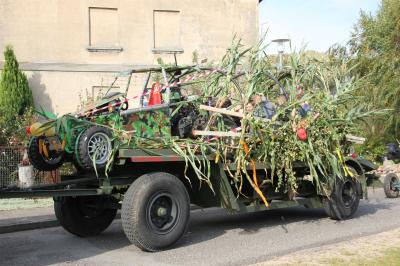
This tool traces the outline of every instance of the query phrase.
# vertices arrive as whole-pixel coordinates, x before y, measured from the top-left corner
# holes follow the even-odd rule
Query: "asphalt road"
[[[116,220],[102,235],[84,239],[71,235],[59,227],[5,234],[0,235],[0,265],[48,265],[53,264],[72,265],[242,265],[265,261],[272,257],[290,253],[297,250],[320,246],[376,233],[400,227],[400,199],[386,199],[381,188],[369,192],[369,201],[363,200],[358,211],[353,219],[345,221],[334,221],[327,218],[322,210],[299,208],[293,208],[248,214],[231,215],[220,209],[197,210],[192,212],[190,224],[188,232],[174,248],[166,251],[155,253],[142,252],[128,242],[123,233],[120,220]]]

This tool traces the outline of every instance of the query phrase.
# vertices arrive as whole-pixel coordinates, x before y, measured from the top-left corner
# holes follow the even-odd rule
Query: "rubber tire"
[[[76,171],[76,174],[79,175],[83,175],[87,173],[88,171],[88,170],[83,168],[77,161],[75,158],[75,157],[72,159],[72,163]]]
[[[92,160],[88,154],[87,143],[90,138],[95,134],[100,132],[106,134],[110,139],[111,141],[112,135],[112,131],[104,127],[98,126],[93,126],[88,128],[80,134],[77,140],[77,147],[75,152],[76,160],[83,170],[92,170],[94,169]],[[96,168],[97,170],[104,169],[106,166],[107,162],[100,164],[96,164]],[[112,144],[111,142],[111,146],[112,148]]]
[[[337,177],[332,193],[329,200],[326,196],[322,200],[322,202],[326,213],[331,219],[338,220],[343,220],[351,218],[354,215],[358,208],[360,199],[361,191],[361,185],[353,177],[347,176],[342,179]],[[355,199],[352,205],[348,207],[345,206],[343,200],[342,196],[343,186],[347,181],[351,182],[352,187],[355,194]],[[354,175],[358,175],[355,169],[347,165],[348,170],[352,172]]]
[[[395,198],[399,197],[399,191],[395,191],[391,189],[391,183],[393,178],[395,178],[397,181],[398,182],[400,181],[398,176],[397,175],[393,173],[390,173],[386,175],[384,181],[384,191],[387,198]]]
[[[77,236],[82,237],[94,236],[99,234],[109,227],[109,226],[113,221],[117,213],[117,209],[108,208],[104,208],[99,214],[94,217],[90,217],[81,212],[79,206],[81,203],[80,199],[84,197],[92,197],[93,199],[98,198],[98,200],[106,200],[105,196],[83,196],[79,197],[54,197],[54,205],[55,215],[61,226],[67,231]],[[109,198],[110,200],[114,200],[113,198]]]
[[[29,160],[34,167],[35,168],[41,171],[52,171],[60,167],[64,162],[64,156],[65,155],[61,154],[61,159],[57,162],[52,164],[44,160],[42,155],[39,152],[39,138],[37,137],[32,137],[30,140],[27,151],[28,156]]]
[[[187,229],[190,213],[190,201],[188,193],[183,183],[176,177],[168,173],[157,172],[143,175],[133,182],[125,194],[122,205],[121,214],[123,229],[129,241],[144,251],[148,251],[153,252],[163,250],[174,244],[183,236]],[[174,228],[170,232],[163,234],[159,234],[148,225],[146,217],[148,204],[154,194],[161,192],[159,191],[167,192],[174,196],[178,206],[178,217]]]

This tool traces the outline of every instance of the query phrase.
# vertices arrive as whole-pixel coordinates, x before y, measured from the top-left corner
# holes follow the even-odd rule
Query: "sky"
[[[308,50],[314,50],[324,52],[328,50],[330,46],[336,43],[345,44],[348,40],[353,27],[357,22],[361,10],[375,14],[380,4],[381,0],[264,0],[260,5],[260,29],[263,34],[267,30],[267,41],[280,38],[290,38],[292,46],[298,49],[305,45]],[[267,49],[267,53],[276,53],[276,45],[270,45]]]

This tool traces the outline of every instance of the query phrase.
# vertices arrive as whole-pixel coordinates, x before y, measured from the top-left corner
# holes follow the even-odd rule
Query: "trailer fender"
[[[345,164],[353,168],[357,171],[359,182],[361,186],[360,195],[361,198],[365,197],[366,199],[367,197],[367,185],[365,173],[363,166],[359,163],[359,161],[352,158],[346,158]]]

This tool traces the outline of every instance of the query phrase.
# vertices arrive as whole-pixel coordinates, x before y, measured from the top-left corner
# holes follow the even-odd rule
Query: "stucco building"
[[[76,110],[79,100],[79,94],[95,94],[96,90],[105,86],[115,73],[134,66],[154,65],[160,56],[164,62],[173,62],[175,53],[179,64],[191,64],[193,52],[209,60],[219,60],[231,42],[234,35],[240,36],[245,44],[254,44],[258,39],[258,0],[168,0],[30,0],[0,0],[0,51],[8,44],[13,46],[21,67],[27,73],[36,104],[59,114]],[[135,80],[141,84],[139,75]]]

